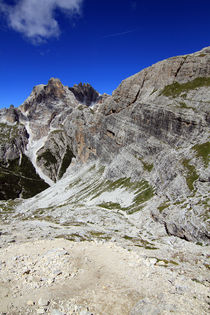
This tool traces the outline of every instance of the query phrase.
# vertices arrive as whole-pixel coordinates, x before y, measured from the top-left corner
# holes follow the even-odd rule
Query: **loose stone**
[[[38,305],[41,306],[48,306],[50,304],[49,300],[42,298],[40,298],[38,302]]]

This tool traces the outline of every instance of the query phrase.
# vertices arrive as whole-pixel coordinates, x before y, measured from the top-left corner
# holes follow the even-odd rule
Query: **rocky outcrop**
[[[27,198],[32,197],[50,186],[44,182],[36,173],[36,171],[33,166],[31,162],[25,155],[21,155],[20,157],[15,159],[9,160],[7,164],[0,162],[0,174],[1,178],[0,185],[0,200],[4,200],[20,198]]]
[[[76,84],[72,87],[69,88],[70,91],[73,92],[73,93],[78,101],[83,104],[89,106],[93,105],[95,103],[99,100],[99,93],[89,84],[88,83],[86,84],[79,83],[78,85]]]
[[[28,198],[33,196],[40,192],[49,186],[37,175],[34,167],[28,157],[23,153],[27,151],[28,140],[29,136],[23,124],[18,124],[18,119],[13,120],[12,118],[19,114],[19,111],[14,109],[12,106],[10,109],[6,111],[3,122],[0,123],[0,194],[0,200],[14,199],[20,197],[24,198]]]
[[[66,136],[65,132],[62,130],[57,130],[51,132],[45,144],[37,153],[37,165],[42,168],[44,173],[51,179],[55,182],[61,178],[71,163],[73,157],[75,157],[71,149]]]
[[[13,124],[15,125],[10,125],[6,123],[0,123],[0,154],[0,162],[4,163],[5,164],[12,160],[19,158],[22,153],[26,150],[29,135],[28,135],[26,130],[24,126],[23,125]]]
[[[166,98],[164,100],[159,96],[164,95],[171,97],[178,96],[181,94],[187,99],[187,94],[199,87],[209,86],[209,81],[205,81],[205,78],[209,79],[210,75],[210,48],[208,47],[200,51],[192,54],[170,58],[162,61],[151,66],[123,81],[118,88],[114,91],[113,96],[114,101],[118,104],[118,107],[124,108],[136,102],[137,100],[142,103],[154,103],[168,106],[172,102],[166,102]],[[200,96],[200,100],[204,101],[205,96]],[[196,82],[196,78],[200,78],[200,81]],[[206,97],[209,98],[209,90]],[[194,83],[190,86],[189,82]],[[194,95],[192,102],[195,98]],[[184,84],[188,83],[188,85]],[[167,92],[168,87],[168,94]]]
[[[10,108],[6,110],[6,115],[5,117],[8,122],[12,124],[18,122],[19,122],[19,111],[13,107],[15,106],[14,105],[10,105]]]

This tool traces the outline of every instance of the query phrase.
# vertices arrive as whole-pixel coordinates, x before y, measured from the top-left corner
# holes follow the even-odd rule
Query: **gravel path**
[[[144,249],[136,251],[124,248],[115,243],[89,242],[72,242],[62,239],[32,241],[19,244],[11,244],[7,247],[0,249],[0,314],[40,314],[63,315],[77,314],[81,315],[100,314],[120,315],[155,314],[208,314],[208,281],[200,281],[192,276],[193,269],[187,269],[186,264],[184,269],[170,261],[166,261],[155,258]],[[202,266],[198,266],[198,270],[205,271]]]

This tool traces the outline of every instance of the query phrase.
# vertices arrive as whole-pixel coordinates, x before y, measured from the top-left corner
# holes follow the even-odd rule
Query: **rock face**
[[[37,153],[37,164],[40,168],[44,166],[46,175],[56,182],[57,180],[61,178],[70,164],[74,155],[69,147],[67,138],[65,133],[61,130],[57,130],[50,133],[49,137],[45,143],[45,146],[40,149]]]
[[[0,200],[7,199],[14,199],[20,197],[28,198],[33,196],[40,192],[48,187],[48,186],[44,181],[40,179],[35,170],[30,160],[23,153],[26,149],[28,141],[28,135],[24,126],[16,124],[14,125],[9,125],[6,123],[0,123],[0,135],[1,139],[0,154]],[[10,121],[11,116],[8,117],[8,111],[6,114],[6,118]]]
[[[72,87],[69,88],[70,91],[73,92],[73,93],[78,101],[83,104],[89,106],[97,102],[99,98],[99,93],[89,84],[88,83],[86,84],[79,83],[78,85],[76,84]]]
[[[88,191],[93,197],[83,198],[84,208],[94,200],[94,206],[115,211],[123,211],[132,216],[134,221],[144,222],[145,215],[164,227],[166,233],[191,241],[209,242],[208,225],[209,191],[208,187],[210,178],[209,157],[210,150],[209,135],[210,116],[209,112],[210,98],[210,48],[208,47],[193,54],[175,57],[162,61],[146,69],[123,81],[111,96],[99,97],[98,93],[89,85],[76,85],[72,88],[64,87],[58,79],[50,79],[47,85],[40,85],[34,88],[28,99],[17,109],[12,108],[2,111],[0,117],[1,121],[7,124],[12,123],[19,128],[26,128],[29,139],[25,137],[22,145],[18,146],[20,152],[7,148],[3,155],[12,159],[24,153],[30,158],[39,175],[59,184],[59,180],[72,172],[90,163],[97,164],[103,168],[103,181],[98,179]],[[119,196],[123,189],[133,198],[129,206]],[[113,201],[113,190],[117,190],[118,198]],[[89,107],[93,102],[95,107]]]

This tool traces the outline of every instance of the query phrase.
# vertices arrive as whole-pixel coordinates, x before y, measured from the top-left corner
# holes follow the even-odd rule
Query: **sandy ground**
[[[123,315],[129,314],[133,315],[142,314],[208,314],[209,290],[207,283],[202,283],[192,278],[192,274],[183,271],[172,263],[168,264],[146,255],[146,251],[142,249],[137,252],[122,247],[114,243],[90,242],[72,242],[62,239],[30,241],[20,244],[11,244],[7,247],[0,249],[0,314],[50,314],[54,315],[71,314],[88,315],[92,314]]]

